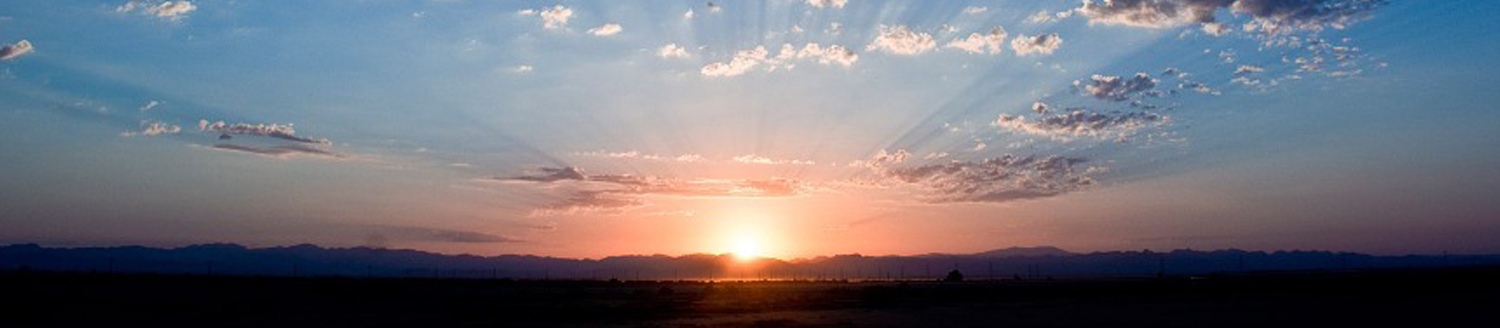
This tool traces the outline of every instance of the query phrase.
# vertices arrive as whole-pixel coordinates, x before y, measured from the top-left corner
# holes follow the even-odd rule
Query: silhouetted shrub
[[[949,272],[943,279],[943,281],[948,282],[959,282],[963,281],[964,277],[959,271],[955,269]]]

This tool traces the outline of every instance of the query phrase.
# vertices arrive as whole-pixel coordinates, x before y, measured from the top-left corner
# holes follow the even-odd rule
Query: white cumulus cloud
[[[12,60],[20,56],[30,53],[34,51],[34,47],[28,40],[21,40],[14,44],[8,44],[0,48],[0,60]]]
[[[790,44],[784,44],[774,58],[764,46],[758,46],[754,49],[738,51],[729,61],[714,62],[704,66],[699,72],[705,76],[718,77],[731,77],[745,74],[758,67],[765,66],[768,71],[774,71],[780,69],[792,69],[795,65],[796,60],[812,60],[824,65],[836,65],[848,68],[860,59],[858,55],[848,48],[838,45],[830,45],[826,47],[816,43],[807,43],[800,49]]]
[[[836,8],[842,8],[847,4],[848,0],[805,0],[808,4],[814,7],[821,8],[827,7]]]
[[[666,58],[685,58],[690,57],[690,55],[685,48],[674,43],[665,45],[658,49],[657,54],[659,57]]]
[[[1032,36],[1021,34],[1011,41],[1011,45],[1018,55],[1023,56],[1033,54],[1047,55],[1051,54],[1060,47],[1063,40],[1055,33]]]
[[[984,53],[995,54],[1001,53],[1004,49],[1005,45],[1004,41],[1008,35],[1005,29],[999,26],[995,26],[987,34],[973,33],[966,38],[955,39],[947,44],[946,47],[960,49],[969,53],[980,54]]]
[[[937,45],[932,34],[912,31],[909,27],[901,25],[893,26],[880,25],[877,37],[867,46],[867,51],[880,50],[893,54],[908,55],[914,55],[921,54],[933,49]]]
[[[587,31],[590,34],[597,36],[612,36],[617,34],[623,31],[622,25],[612,24],[606,24],[598,27],[592,28]]]
[[[519,11],[518,14],[526,16],[538,16],[544,21],[544,28],[553,29],[565,28],[573,13],[572,9],[568,7],[559,5],[550,8],[536,9],[527,9]]]

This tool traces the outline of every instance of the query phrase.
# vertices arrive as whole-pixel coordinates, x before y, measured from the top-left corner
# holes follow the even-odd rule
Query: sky
[[[131,1],[8,1],[0,10],[0,243],[86,246],[139,245],[172,247],[201,243],[394,247],[453,253],[597,257],[626,254],[730,253],[787,258],[854,253],[870,255],[976,252],[1006,247],[1048,245],[1075,251],[1201,249],[1317,249],[1387,254],[1500,252],[1500,115],[1497,108],[1500,1],[1310,0],[879,1],[875,0],[662,1],[326,1]]]

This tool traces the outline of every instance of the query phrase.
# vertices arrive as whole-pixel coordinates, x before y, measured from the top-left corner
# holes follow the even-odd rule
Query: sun
[[[761,240],[751,235],[740,235],[735,238],[732,247],[732,253],[738,260],[747,261],[764,256],[764,246]]]

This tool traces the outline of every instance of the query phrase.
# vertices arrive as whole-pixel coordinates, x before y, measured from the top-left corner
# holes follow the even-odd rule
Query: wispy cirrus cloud
[[[253,124],[243,123],[229,124],[222,121],[217,121],[211,122],[207,120],[200,120],[197,127],[200,131],[221,133],[223,136],[236,135],[249,135],[262,136],[298,142],[327,145],[332,143],[327,139],[319,138],[315,139],[298,136],[294,127],[290,124]]]
[[[563,192],[561,201],[537,209],[531,214],[541,216],[589,212],[618,212],[649,205],[644,196],[665,196],[699,198],[734,198],[791,197],[807,193],[812,189],[799,180],[778,178],[757,180],[743,179],[680,179],[660,177],[610,174],[592,175],[577,167],[541,167],[530,173],[516,176],[491,178],[495,180],[533,183]]]
[[[882,165],[873,168],[881,184],[907,185],[916,187],[923,192],[915,197],[918,201],[930,203],[999,203],[1047,197],[1085,190],[1098,184],[1094,176],[1104,172],[1106,168],[1099,166],[1083,166],[1087,159],[1052,155],[1046,156],[1019,156],[1007,154],[1002,156],[976,161],[954,161],[949,163],[911,166],[900,166]]]
[[[611,36],[616,35],[623,31],[623,27],[621,25],[612,23],[603,25],[587,30],[588,33],[595,36]]]
[[[176,134],[180,133],[182,129],[178,125],[152,121],[143,121],[141,124],[141,131],[132,131],[122,132],[121,136],[127,137],[140,136],[156,136],[166,134]]]
[[[847,4],[848,0],[806,0],[807,4],[813,7],[820,8],[842,8]]]
[[[522,240],[481,232],[409,226],[379,225],[372,225],[367,227],[366,246],[373,247],[390,247],[389,243],[395,241],[437,242],[460,243],[512,243],[523,242]]]
[[[1168,117],[1149,112],[1099,113],[1076,110],[1070,112],[1048,115],[1043,110],[1036,118],[1030,119],[1023,115],[1000,115],[995,124],[1008,131],[1045,137],[1065,141],[1077,138],[1094,138],[1104,140],[1123,141],[1138,131],[1150,127],[1159,126],[1168,122]]]
[[[1028,24],[1038,24],[1051,23],[1072,17],[1075,12],[1074,10],[1066,10],[1054,13],[1051,13],[1045,10],[1037,12],[1030,16],[1024,21]]]
[[[707,162],[706,158],[697,154],[665,155],[646,153],[635,150],[613,152],[609,151],[597,150],[599,151],[579,152],[572,153],[573,155],[580,156],[608,158],[623,159],[634,159],[658,161],[671,161],[689,163]]]
[[[745,164],[774,165],[816,165],[817,163],[811,160],[787,159],[777,159],[751,154],[747,154],[732,158],[733,162]]]
[[[909,158],[913,156],[911,153],[904,149],[900,149],[893,151],[889,151],[882,149],[868,160],[857,160],[852,162],[847,166],[852,167],[879,168],[888,165],[903,163]]]
[[[192,146],[206,149],[222,151],[243,153],[278,159],[310,158],[327,159],[348,159],[348,156],[330,151],[313,147],[298,145],[284,145],[265,147],[261,147],[245,145],[221,143],[209,146],[193,145]]]

